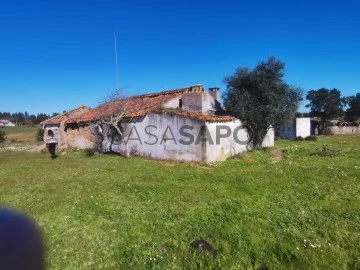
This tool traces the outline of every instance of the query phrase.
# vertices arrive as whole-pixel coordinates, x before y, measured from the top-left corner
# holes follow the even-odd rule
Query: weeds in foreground
[[[91,157],[95,155],[96,151],[94,148],[87,148],[83,150],[85,154],[86,157]]]
[[[306,137],[305,136],[305,140],[310,141],[317,141],[318,139],[315,135],[311,135]]]
[[[338,150],[332,149],[329,147],[325,145],[319,148],[316,148],[315,151],[310,154],[310,156],[330,157],[335,157],[341,154],[341,150]]]

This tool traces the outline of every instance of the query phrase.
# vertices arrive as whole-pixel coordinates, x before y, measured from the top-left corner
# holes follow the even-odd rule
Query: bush
[[[84,149],[85,156],[88,157],[94,156],[94,155],[96,151],[94,148],[88,148]]]
[[[4,142],[6,138],[6,134],[5,131],[4,131],[0,129],[0,143]]]
[[[311,135],[306,137],[305,136],[305,140],[312,141],[317,141],[317,137],[315,135]]]
[[[297,137],[296,137],[292,140],[297,141],[302,141],[305,139],[303,137],[299,136]]]
[[[38,128],[37,132],[36,133],[36,140],[39,141],[43,141],[44,139],[44,134],[45,130],[41,128]]]

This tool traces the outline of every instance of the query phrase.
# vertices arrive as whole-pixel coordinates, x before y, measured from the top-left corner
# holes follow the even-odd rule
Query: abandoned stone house
[[[240,153],[248,149],[247,133],[240,120],[226,114],[220,105],[220,95],[219,88],[211,88],[205,92],[203,85],[195,85],[184,88],[130,97],[109,102],[92,109],[85,106],[81,106],[65,113],[47,120],[41,123],[45,129],[55,129],[59,139],[59,144],[63,147],[89,148],[98,142],[103,152],[115,152],[123,154],[135,154],[157,159],[166,159],[205,162],[211,162],[224,160],[229,157]],[[124,117],[120,135],[102,121],[107,118],[117,113],[119,107],[123,108]],[[274,145],[274,132],[271,128],[263,142],[263,146],[269,147]]]
[[[53,130],[55,135],[58,139],[59,145],[64,147],[69,146],[73,146],[80,143],[73,140],[76,139],[78,134],[83,133],[87,134],[88,130],[84,131],[84,127],[79,130],[67,130],[65,121],[72,117],[75,117],[81,115],[90,110],[90,108],[84,105],[81,105],[68,111],[62,114],[57,115],[40,123],[45,130],[44,135],[44,141],[47,135],[47,131],[50,129]],[[87,147],[84,144],[83,147]],[[81,147],[81,142],[79,146]],[[82,141],[80,138],[80,142]]]

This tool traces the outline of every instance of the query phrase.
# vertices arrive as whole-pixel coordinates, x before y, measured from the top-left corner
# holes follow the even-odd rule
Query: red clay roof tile
[[[142,116],[147,114],[148,112],[153,111],[160,108],[167,102],[178,97],[179,99],[183,92],[204,92],[203,85],[196,85],[183,88],[154,93],[139,95],[112,101],[101,105],[81,115],[67,119],[64,123],[75,123],[93,121],[101,119],[101,118],[110,116],[121,110],[121,108],[125,108],[125,116],[130,117]]]
[[[90,110],[91,109],[87,106],[85,105],[81,105],[79,106],[74,108],[64,113],[60,114],[48,119],[41,122],[40,124],[43,125],[55,124],[59,124],[69,118],[79,116],[77,115],[81,115]]]
[[[191,118],[197,119],[202,121],[211,122],[224,122],[233,121],[237,119],[237,118],[234,117],[229,115],[216,115],[206,114],[195,112],[176,112],[175,114]]]
[[[201,121],[210,122],[224,122],[233,121],[238,119],[234,117],[229,115],[219,114],[220,115],[214,114],[207,114],[199,112],[179,111],[164,110],[160,109],[161,110],[156,110],[153,112],[158,113],[165,113],[182,116],[184,117],[196,119]]]

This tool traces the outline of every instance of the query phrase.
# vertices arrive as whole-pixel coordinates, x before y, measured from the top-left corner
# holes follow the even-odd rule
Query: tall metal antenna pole
[[[117,51],[116,36],[115,32],[114,31],[114,36],[115,50],[115,54],[116,70],[116,90],[118,90],[119,89],[118,84],[118,66]]]

